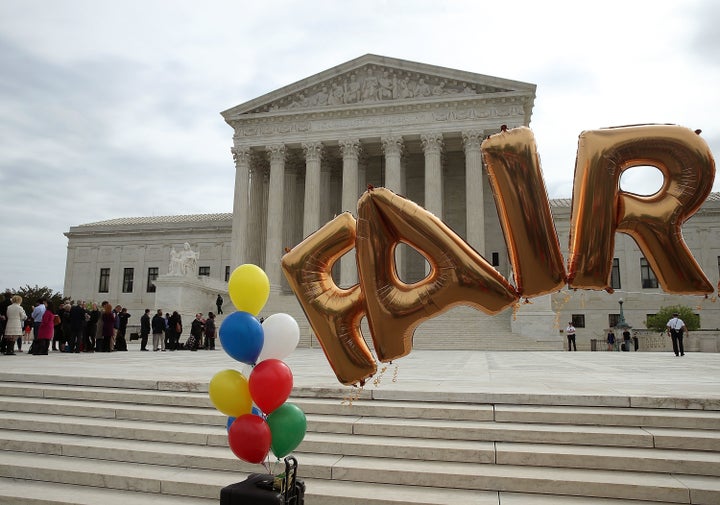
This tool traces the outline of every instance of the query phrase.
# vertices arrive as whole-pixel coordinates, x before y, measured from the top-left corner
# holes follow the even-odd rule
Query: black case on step
[[[220,500],[220,505],[304,505],[305,483],[297,478],[297,460],[293,457],[287,457],[285,461],[286,470],[285,472],[284,487],[287,492],[282,492],[273,488],[274,476],[269,474],[252,474],[244,481],[229,485],[221,489]]]

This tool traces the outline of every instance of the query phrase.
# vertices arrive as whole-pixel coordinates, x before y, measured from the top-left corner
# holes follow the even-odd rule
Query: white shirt
[[[668,321],[667,326],[668,328],[678,330],[684,327],[686,325],[685,324],[682,320],[677,317],[674,317]]]
[[[566,334],[573,335],[576,333],[576,330],[574,326],[573,325],[569,325],[565,330]]]

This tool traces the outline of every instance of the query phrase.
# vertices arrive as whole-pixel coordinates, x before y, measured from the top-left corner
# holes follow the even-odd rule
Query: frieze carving
[[[315,85],[307,89],[276,100],[250,111],[249,114],[289,110],[357,104],[365,104],[388,101],[459,95],[474,95],[504,92],[512,90],[497,87],[408,71],[373,65],[368,65],[361,68]]]
[[[235,137],[240,138],[280,135],[291,133],[301,133],[331,131],[343,129],[373,128],[387,126],[397,126],[423,124],[434,122],[470,121],[494,118],[525,117],[525,108],[519,104],[508,104],[483,107],[471,107],[460,109],[451,109],[443,108],[425,111],[416,111],[383,115],[350,117],[334,117],[330,115],[326,118],[300,122],[296,121],[286,122],[281,117],[275,118],[274,123],[260,124],[235,124]]]

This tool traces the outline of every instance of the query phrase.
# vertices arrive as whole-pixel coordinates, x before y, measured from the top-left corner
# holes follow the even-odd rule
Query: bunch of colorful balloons
[[[270,450],[279,459],[291,453],[304,440],[307,424],[304,412],[297,406],[286,401],[292,391],[293,377],[291,370],[282,360],[293,352],[299,342],[299,326],[292,316],[282,313],[273,314],[260,322],[257,317],[268,300],[270,289],[269,281],[264,271],[256,265],[245,264],[236,268],[229,279],[228,287],[230,298],[237,311],[228,315],[221,324],[219,331],[220,341],[225,352],[234,359],[253,367],[248,378],[237,370],[227,369],[216,373],[209,383],[209,396],[214,406],[228,417],[227,425],[229,446],[237,457],[250,463],[263,463]]]

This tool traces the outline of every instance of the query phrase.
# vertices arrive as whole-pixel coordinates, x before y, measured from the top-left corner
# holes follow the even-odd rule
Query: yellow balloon
[[[242,415],[251,413],[252,407],[252,402],[246,377],[236,370],[229,369],[218,372],[214,375],[209,384],[209,396],[213,404],[219,411],[228,416],[239,417]]]
[[[260,312],[268,300],[270,289],[270,285],[268,277],[261,268],[253,264],[244,264],[237,267],[232,273],[229,279],[228,286],[229,295],[234,305],[237,310],[247,312],[257,316]]]

